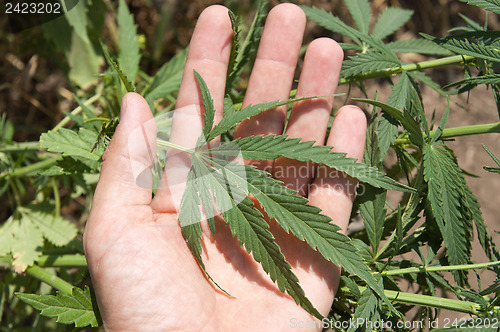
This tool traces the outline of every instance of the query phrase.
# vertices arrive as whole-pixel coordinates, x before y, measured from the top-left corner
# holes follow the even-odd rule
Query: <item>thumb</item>
[[[151,204],[152,190],[152,179],[150,169],[154,163],[156,152],[156,123],[147,103],[138,93],[127,93],[122,100],[120,115],[120,122],[107,149],[104,154],[101,173],[93,201],[93,210],[104,207],[108,210],[115,208],[121,208],[129,206],[147,205]]]

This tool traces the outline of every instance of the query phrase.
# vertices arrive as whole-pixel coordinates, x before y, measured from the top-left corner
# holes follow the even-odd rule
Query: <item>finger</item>
[[[242,107],[252,104],[288,99],[299,54],[306,20],[304,12],[297,6],[292,4],[280,4],[272,9],[267,18],[256,59],[249,81],[247,92]],[[282,134],[286,117],[286,105],[263,113],[245,121],[238,125],[235,131],[235,137],[244,137],[252,135]]]
[[[127,93],[122,100],[120,122],[107,149],[103,155],[103,159],[100,177],[93,200],[92,213],[98,215],[104,211],[120,211],[124,208],[132,206],[150,205],[152,196],[151,185],[151,174],[149,169],[154,163],[156,135],[156,126],[154,119],[147,103],[138,93]],[[90,223],[96,218],[89,218]]]
[[[193,71],[195,70],[201,75],[210,91],[216,111],[215,118],[216,124],[222,116],[226,74],[232,39],[232,30],[227,8],[220,6],[211,6],[204,10],[198,20],[190,44],[186,63],[174,113],[170,141],[175,144],[191,149],[195,147],[198,138],[202,131],[203,111],[202,97]],[[178,209],[190,167],[191,161],[187,154],[170,149],[167,154],[167,158],[164,172],[165,176],[166,188],[158,190],[153,201],[153,208],[159,212],[174,212]]]
[[[345,233],[351,212],[353,202],[356,194],[357,180],[341,172],[328,168],[324,166],[320,166],[317,177],[316,177],[310,190],[309,199],[312,204],[322,209],[322,213],[332,218],[333,222],[341,227]],[[366,136],[367,121],[364,112],[355,106],[344,106],[337,113],[333,122],[330,135],[326,144],[334,147],[334,151],[347,153],[347,157],[355,158],[360,160],[363,154]]]
[[[339,75],[343,58],[343,52],[340,46],[330,38],[320,38],[313,41],[309,46],[306,53],[297,91],[296,98],[319,95],[329,95],[335,93],[338,83]],[[297,102],[293,105],[286,132],[290,138],[300,138],[304,141],[313,141],[317,144],[323,145],[328,124],[333,101],[333,96]],[[312,163],[306,163],[279,157],[275,162],[273,168],[273,173],[276,178],[283,181],[285,185],[298,191],[300,195],[307,196],[310,184],[314,177],[314,171],[317,167]]]

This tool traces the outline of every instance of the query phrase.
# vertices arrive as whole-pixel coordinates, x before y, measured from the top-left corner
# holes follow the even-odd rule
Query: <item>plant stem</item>
[[[482,134],[489,133],[500,133],[500,122],[496,122],[494,123],[473,125],[450,128],[445,128],[441,134],[440,138],[444,139],[449,138],[462,136]],[[394,143],[394,144],[398,145],[409,144],[412,142],[407,138],[397,138]],[[436,130],[430,132],[431,136],[435,134]]]
[[[471,264],[445,266],[415,267],[385,271],[380,273],[382,276],[401,275],[407,273],[415,273],[434,272],[449,271],[458,270],[477,269],[481,269],[498,265],[500,265],[500,261],[496,261],[494,262]]]
[[[194,153],[194,151],[181,146],[170,142],[162,139],[157,139],[157,145],[168,147],[190,154],[190,155]]]
[[[358,75],[346,78],[342,78],[339,80],[339,84],[345,84],[353,82],[360,81],[373,78],[377,78],[389,76],[401,73],[403,70],[408,72],[427,69],[445,66],[448,65],[457,64],[470,61],[474,59],[474,57],[465,55],[457,55],[431,60],[425,61],[413,64],[406,64],[401,66],[395,67],[379,70],[375,70],[367,73],[363,73]]]
[[[395,302],[422,306],[461,312],[476,315],[481,314],[481,308],[479,304],[472,302],[445,298],[441,298],[433,296],[388,290],[383,290],[388,299]],[[341,291],[345,293],[351,293],[347,287],[342,287]],[[367,289],[366,288],[359,286],[360,293]],[[494,307],[493,311],[500,309],[499,307]]]
[[[55,204],[55,214],[56,216],[60,216],[61,203],[60,198],[59,190],[55,177],[53,177],[51,178],[51,182],[53,189],[54,198]]]
[[[38,266],[49,267],[86,267],[87,265],[86,259],[84,255],[78,254],[69,254],[67,255],[42,255],[38,258],[37,262]]]
[[[99,99],[102,95],[103,90],[103,86],[99,85],[97,89],[97,93],[93,96],[91,97],[82,104],[85,106],[87,106],[93,103]],[[57,130],[63,127],[68,123],[71,121],[71,117],[68,115],[59,122],[53,129],[53,130]],[[80,113],[82,110],[82,108],[80,105],[70,112],[71,115],[76,115]]]
[[[48,272],[37,265],[32,265],[27,268],[26,271],[27,274],[46,283],[56,289],[64,293],[68,294],[72,294],[73,285],[72,285],[59,277]]]
[[[413,64],[405,64],[405,65],[378,70],[368,72],[346,78],[340,78],[338,84],[341,85],[373,78],[378,78],[385,77],[401,73],[403,70],[409,72],[433,68],[462,63],[469,62],[475,59],[474,57],[465,55],[455,55],[432,60],[425,61]],[[297,92],[295,89],[290,92],[290,98],[294,98]],[[237,110],[242,107],[242,103],[235,103],[234,106]]]
[[[0,179],[6,177],[6,176],[13,177],[20,177],[35,171],[47,168],[53,165],[59,160],[63,157],[54,157],[56,158],[51,158],[43,160],[33,164],[27,165],[27,166],[16,169],[9,173],[9,172],[5,171],[1,173],[0,174]]]
[[[38,141],[34,141],[32,142],[23,142],[17,143],[17,142],[6,145],[4,145],[0,146],[0,152],[20,152],[28,150],[38,150],[40,149]]]

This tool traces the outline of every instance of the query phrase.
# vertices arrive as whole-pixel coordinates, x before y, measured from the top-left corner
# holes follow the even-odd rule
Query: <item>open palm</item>
[[[207,271],[219,285],[235,298],[224,294],[206,278],[183,239],[177,216],[182,191],[171,186],[157,191],[153,200],[151,190],[137,186],[131,164],[135,162],[147,162],[149,150],[128,140],[133,131],[153,118],[148,106],[141,96],[131,93],[125,96],[122,104],[120,124],[103,158],[102,170],[84,236],[85,251],[105,328],[110,331],[205,331],[288,330],[300,323],[312,324],[313,318],[288,296],[281,293],[258,264],[238,243],[220,220],[216,220],[216,235],[212,237],[207,225],[203,224],[203,258]],[[305,25],[305,14],[295,5],[283,4],[273,8],[268,17],[243,106],[260,102],[287,99],[290,92]],[[214,99],[217,122],[222,116],[226,71],[231,45],[232,31],[227,9],[221,6],[211,6],[201,14],[192,38],[176,108],[204,111],[193,70],[199,72],[206,82]],[[345,230],[348,221],[354,196],[355,180],[322,167],[313,175],[314,166],[283,159],[272,162],[261,162],[258,166],[274,173],[275,177],[305,196]],[[328,314],[338,283],[339,270],[307,245],[287,234],[271,223],[271,230],[310,300],[323,315]],[[335,92],[343,54],[339,46],[332,39],[320,38],[308,46],[296,96],[328,95]],[[327,97],[294,104],[286,133],[290,136],[324,143],[333,98]],[[355,158],[360,158],[363,152],[366,124],[365,116],[358,108],[347,106],[337,112],[327,144]],[[265,134],[282,134],[287,110],[279,107],[239,124],[234,134],[238,137]],[[179,112],[174,114],[171,141],[182,146],[192,147],[201,132],[202,120],[195,121]],[[165,173],[181,178],[189,172],[189,160],[180,156],[174,156],[166,161]],[[153,147],[156,134],[153,129],[145,134]],[[307,171],[298,176],[292,171],[299,168]],[[312,330],[321,330],[317,324]]]

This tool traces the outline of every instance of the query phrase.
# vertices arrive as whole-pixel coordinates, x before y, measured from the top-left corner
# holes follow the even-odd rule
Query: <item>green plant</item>
[[[370,32],[370,4],[365,0],[344,1],[357,28],[351,27],[332,14],[316,8],[302,7],[309,18],[329,30],[353,40],[342,47],[354,53],[343,63],[340,84],[354,83],[363,91],[368,78],[386,78],[393,86],[386,103],[381,96],[355,100],[374,106],[368,132],[365,155],[361,164],[323,147],[281,135],[232,140],[232,128],[243,120],[278,105],[289,104],[297,100],[276,101],[240,108],[245,91],[245,74],[251,67],[265,13],[265,2],[261,2],[244,39],[242,22],[231,13],[234,35],[227,83],[223,121],[215,125],[211,97],[202,77],[196,74],[206,112],[203,132],[194,151],[190,151],[192,166],[183,198],[179,220],[189,247],[202,266],[200,240],[199,205],[210,211],[211,190],[217,198],[216,202],[232,232],[278,285],[314,316],[322,318],[306,297],[278,245],[273,241],[266,221],[246,196],[252,194],[280,226],[306,242],[328,259],[344,268],[340,290],[328,318],[336,328],[353,318],[397,323],[415,306],[421,306],[411,319],[418,321],[435,318],[429,308],[452,310],[469,314],[483,323],[488,319],[500,319],[498,300],[498,280],[484,289],[475,290],[469,285],[467,270],[488,269],[499,275],[500,255],[486,228],[478,202],[446,141],[457,136],[500,132],[500,123],[445,128],[450,111],[449,104],[437,128],[426,116],[419,83],[427,85],[449,100],[449,95],[473,91],[478,84],[487,84],[493,93],[500,115],[499,80],[495,65],[500,59],[497,49],[500,35],[468,19],[461,33],[439,38],[424,35],[422,40],[383,42],[410,19],[412,12],[391,6],[381,13]],[[32,315],[33,325],[41,329],[56,328],[53,322],[42,317],[57,317],[57,321],[79,327],[99,325],[99,316],[92,291],[85,285],[88,275],[80,236],[100,169],[100,160],[118,122],[116,115],[123,93],[136,89],[146,98],[158,120],[170,124],[161,114],[173,109],[187,51],[181,51],[151,77],[141,70],[140,37],[125,1],[120,0],[116,14],[118,62],[113,62],[105,46],[99,43],[104,17],[89,15],[95,6],[102,8],[107,4],[101,1],[85,2],[62,18],[43,27],[46,34],[65,55],[69,78],[79,88],[95,84],[88,96],[81,89],[74,95],[78,106],[51,130],[41,135],[39,142],[12,142],[12,125],[5,116],[0,121],[0,194],[8,196],[13,213],[0,227],[0,260],[5,268],[0,286],[0,306],[7,328],[15,327]],[[324,164],[345,172],[363,183],[364,193],[357,198],[355,210],[362,217],[364,228],[346,237],[319,210],[262,171],[228,161],[235,156],[263,160],[281,157]],[[465,79],[441,87],[422,71],[452,64],[463,65]],[[79,197],[85,197],[77,227],[61,215],[61,208]],[[479,242],[490,262],[477,264],[471,260],[471,246],[475,227]],[[397,53],[416,52],[441,57],[414,64],[403,64]],[[383,161],[391,150],[395,151],[398,162],[391,178],[383,174]],[[387,189],[405,192],[396,208],[386,207]],[[492,1],[467,1],[472,4],[500,14],[500,5]],[[84,49],[90,54],[86,62],[75,62],[75,52]],[[223,143],[207,151],[204,146],[221,134]],[[401,289],[403,280],[418,287],[418,293]],[[106,60],[110,68],[97,79],[98,66]],[[71,37],[71,44],[54,30],[62,27]],[[439,290],[454,294],[457,299],[437,298]],[[414,251],[419,260],[407,260],[400,256]],[[157,143],[179,150],[186,150],[161,139]],[[442,276],[447,270],[453,274],[453,283]],[[68,188],[70,193],[61,198],[60,187]],[[500,161],[485,147],[498,166]],[[213,216],[207,215],[213,233]],[[36,195],[28,196],[29,188],[34,188]],[[488,171],[499,172],[497,167],[487,167]],[[396,84],[391,81],[394,75],[400,76]],[[474,67],[480,74],[472,77]]]

